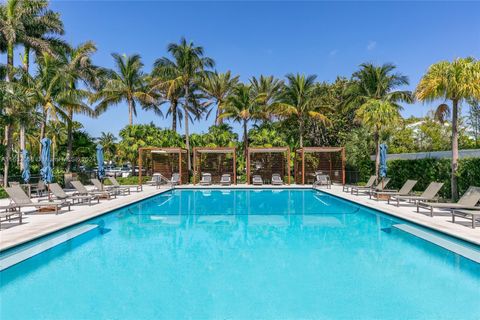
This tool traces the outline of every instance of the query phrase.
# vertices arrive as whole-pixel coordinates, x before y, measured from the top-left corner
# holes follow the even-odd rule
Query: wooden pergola
[[[236,147],[195,147],[193,150],[193,169],[194,167],[193,183],[196,184],[199,180],[202,173],[210,173],[212,176],[212,183],[219,183],[222,175],[225,174],[231,174],[233,184],[236,184]]]
[[[180,176],[179,184],[188,184],[189,182],[188,166],[187,161],[188,154],[186,149],[180,148],[145,147],[139,148],[139,158],[138,162],[139,166],[139,184],[142,184],[142,180],[143,168],[145,168],[145,172],[147,176],[151,176],[155,173],[161,173],[166,179],[171,179],[174,173],[178,173]]]
[[[252,175],[260,175],[263,181],[271,181],[272,174],[279,173],[283,179],[287,177],[286,183],[290,184],[290,147],[272,147],[268,148],[260,147],[250,147],[247,151],[247,162],[246,166],[247,172],[247,184],[250,184]],[[254,168],[251,167],[253,163]]]
[[[345,182],[345,165],[346,161],[345,154],[345,147],[305,147],[296,150],[295,155],[295,164],[294,168],[295,172],[295,180],[296,184],[314,183],[315,179],[315,173],[318,172],[329,175],[331,181],[344,184]]]

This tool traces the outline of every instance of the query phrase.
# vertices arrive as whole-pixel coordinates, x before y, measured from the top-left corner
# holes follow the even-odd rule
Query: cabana
[[[253,176],[259,175],[264,183],[270,183],[273,174],[279,174],[284,183],[290,184],[290,147],[272,147],[268,148],[250,147],[247,153],[247,184],[251,184]]]
[[[197,147],[193,149],[193,169],[194,167],[193,183],[195,184],[201,179],[202,173],[209,173],[212,177],[212,183],[219,184],[222,175],[227,174],[231,175],[231,182],[236,185],[236,151],[235,147]]]
[[[178,173],[180,176],[179,184],[188,184],[189,182],[188,166],[187,161],[188,154],[186,149],[180,148],[143,147],[139,149],[139,158],[138,162],[139,166],[139,184],[142,184],[142,176],[145,172],[146,176],[151,176],[155,173],[159,173],[167,179],[171,179],[174,173]]]
[[[343,184],[345,183],[345,147],[305,147],[296,150],[295,157],[295,180],[296,184],[312,184],[315,180],[316,171],[330,176],[330,181]]]

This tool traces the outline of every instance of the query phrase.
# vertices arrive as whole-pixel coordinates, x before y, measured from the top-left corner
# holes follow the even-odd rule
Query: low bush
[[[451,159],[418,159],[414,160],[392,160],[387,162],[388,172],[388,176],[392,179],[389,188],[400,188],[406,180],[410,179],[419,180],[414,190],[418,191],[422,191],[427,187],[429,183],[434,181],[443,182],[444,185],[440,192],[440,196],[444,198],[450,198],[451,194],[451,186],[450,182],[451,176]],[[480,158],[465,158],[459,160],[458,181],[460,195],[467,190],[469,186],[480,186]]]
[[[4,189],[0,187],[0,199],[8,198],[8,196]]]

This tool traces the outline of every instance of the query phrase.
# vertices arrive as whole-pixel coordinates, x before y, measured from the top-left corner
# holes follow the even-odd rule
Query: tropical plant
[[[200,85],[201,89],[214,101],[212,101],[216,106],[215,125],[222,125],[222,118],[220,118],[220,114],[222,113],[228,96],[231,92],[233,88],[237,85],[239,76],[232,77],[230,70],[225,73],[220,73],[216,72],[207,75],[204,80]]]
[[[272,76],[265,76],[261,75],[259,78],[253,77],[250,80],[251,88],[253,96],[259,96],[263,97],[262,105],[262,113],[261,117],[267,120],[271,120],[275,113],[274,107],[276,102],[278,102],[281,96],[282,92],[284,88],[284,82]]]
[[[102,75],[102,69],[94,65],[91,60],[91,56],[96,52],[96,47],[94,43],[89,41],[81,44],[74,48],[68,48],[61,57],[61,65],[56,77],[63,77],[62,82],[66,84],[65,89],[62,96],[67,98],[65,103],[67,130],[67,164],[66,171],[69,172],[71,168],[73,147],[73,128],[74,114],[81,114],[94,117],[96,112],[87,105],[79,102],[91,96],[91,93],[85,89],[80,89],[79,84],[82,84],[88,88],[99,88]],[[74,104],[69,104],[69,101],[74,101]]]
[[[115,135],[109,132],[105,133],[106,132],[101,132],[101,135],[97,140],[98,143],[103,146],[103,148],[105,156],[105,160],[114,160],[115,153],[117,148],[116,144],[117,138]]]
[[[357,119],[367,128],[373,133],[373,138],[375,145],[375,174],[379,176],[380,152],[380,142],[383,134],[384,134],[390,129],[391,129],[401,121],[401,117],[398,106],[387,101],[374,99],[371,99],[359,107],[356,113]]]
[[[219,117],[223,119],[230,119],[241,124],[243,128],[243,146],[245,155],[247,154],[248,146],[248,126],[249,122],[258,118],[261,103],[265,100],[263,95],[257,96],[253,95],[250,85],[240,84],[234,88],[232,93],[228,98],[223,112]]]
[[[204,50],[202,46],[197,46],[192,42],[187,42],[186,38],[181,38],[180,43],[171,43],[167,46],[167,50],[172,56],[174,60],[164,57],[156,60],[154,65],[158,73],[165,79],[167,79],[163,85],[167,87],[167,99],[173,91],[174,92],[180,88],[183,88],[183,110],[185,126],[185,132],[186,146],[188,153],[188,169],[191,170],[189,134],[189,121],[192,120],[190,113],[193,113],[197,119],[205,110],[205,105],[201,104],[196,92],[201,84],[209,73],[208,69],[213,68],[215,63],[211,58],[204,56]]]
[[[400,102],[410,103],[413,102],[413,97],[411,92],[407,90],[397,90],[398,87],[409,85],[408,77],[398,73],[394,73],[396,66],[392,64],[384,64],[380,66],[376,66],[370,63],[365,63],[360,65],[360,69],[352,75],[352,81],[350,85],[345,91],[346,98],[343,103],[344,106],[355,110],[371,99],[382,100],[394,105],[398,108],[401,108]]]
[[[444,61],[431,65],[427,72],[422,78],[417,86],[415,94],[418,100],[429,102],[439,99],[450,100],[452,104],[451,115],[452,113],[452,136],[451,189],[451,195],[453,200],[458,199],[458,180],[457,176],[458,166],[458,127],[459,107],[465,100],[472,99],[480,99],[480,62],[473,58],[459,58],[452,62]],[[440,108],[446,109],[445,105],[441,105]]]
[[[54,38],[49,35],[53,33],[63,34],[63,25],[58,14],[48,10],[48,1],[44,0],[7,0],[5,4],[0,5],[0,34],[4,40],[7,51],[7,82],[13,77],[14,57],[14,47],[18,44],[24,45],[26,53],[25,57],[29,56],[27,53],[30,48],[40,53],[48,53],[53,54],[52,46],[52,42],[56,42]]]
[[[106,71],[106,82],[102,88],[91,97],[91,101],[99,102],[95,109],[96,113],[100,114],[104,112],[111,106],[119,104],[123,101],[127,101],[129,116],[129,125],[133,125],[133,116],[137,114],[136,108],[137,104],[144,106],[149,106],[157,104],[157,98],[147,87],[146,76],[142,70],[143,66],[140,55],[136,54],[130,56],[114,53],[112,56],[114,60],[116,70],[110,70]]]
[[[288,82],[283,92],[280,102],[275,104],[276,113],[280,116],[288,118],[291,117],[295,118],[298,124],[299,140],[300,147],[303,147],[303,141],[305,129],[305,124],[310,118],[320,122],[325,125],[330,121],[324,113],[330,108],[324,105],[319,104],[317,89],[315,83],[316,75],[311,75],[307,76],[298,74],[288,74],[287,77]]]

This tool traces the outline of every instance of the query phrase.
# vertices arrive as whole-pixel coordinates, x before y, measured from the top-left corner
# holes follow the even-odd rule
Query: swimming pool
[[[480,265],[393,227],[406,222],[311,189],[245,189],[181,190],[177,189],[134,204],[84,223],[99,227],[0,272],[0,319],[9,319],[297,319],[301,318],[354,319],[478,319],[480,312]]]

